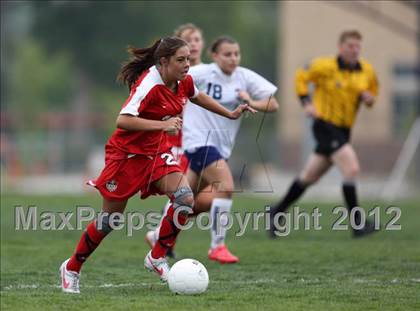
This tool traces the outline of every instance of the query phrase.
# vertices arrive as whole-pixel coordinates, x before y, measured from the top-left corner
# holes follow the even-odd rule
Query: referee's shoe
[[[358,238],[366,236],[376,232],[380,230],[379,229],[375,229],[375,224],[371,222],[367,221],[366,221],[365,225],[363,228],[359,229],[353,229],[353,236],[354,238]]]

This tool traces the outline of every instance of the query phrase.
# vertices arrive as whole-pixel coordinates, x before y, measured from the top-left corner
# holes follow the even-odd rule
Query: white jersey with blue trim
[[[226,75],[216,63],[202,64],[191,67],[189,73],[192,77],[197,88],[212,97],[226,108],[233,111],[241,102],[238,96],[238,91],[244,91],[248,92],[253,100],[258,100],[267,99],[277,91],[277,87],[261,76],[251,70],[241,67],[237,67],[231,75]],[[215,146],[225,159],[229,158],[233,149],[236,136],[242,119],[232,120],[209,111],[199,106],[189,102],[184,109],[183,118],[183,132],[182,141],[183,149],[193,153],[197,147],[208,146]]]

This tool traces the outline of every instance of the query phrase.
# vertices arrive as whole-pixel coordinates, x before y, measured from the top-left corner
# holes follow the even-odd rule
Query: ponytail
[[[120,82],[127,85],[131,90],[131,86],[136,82],[140,74],[155,64],[155,60],[154,56],[157,49],[161,40],[157,40],[151,47],[145,48],[137,48],[130,46],[127,50],[132,59],[124,63],[119,74],[118,73],[117,80]]]
[[[117,81],[127,85],[130,89],[136,82],[141,74],[146,70],[152,66],[158,64],[161,57],[169,58],[174,55],[179,48],[188,45],[185,41],[176,37],[167,37],[157,40],[151,47],[145,48],[141,48],[129,47],[127,51],[131,57],[128,61],[124,63],[117,77]]]

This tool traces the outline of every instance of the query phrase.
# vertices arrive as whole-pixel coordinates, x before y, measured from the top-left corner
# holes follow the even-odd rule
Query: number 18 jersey
[[[206,93],[212,97],[226,108],[232,111],[241,103],[238,95],[239,91],[245,91],[249,93],[252,99],[257,100],[267,99],[276,92],[277,87],[258,74],[248,69],[241,67],[236,68],[234,72],[230,75],[226,75],[215,62],[210,64],[201,64],[190,68],[189,74],[193,77],[194,82],[198,89]],[[182,139],[183,149],[192,152],[198,147],[207,146],[215,146],[225,159],[230,157],[234,144],[235,139],[241,123],[241,118],[234,120],[229,119],[204,109],[192,103],[188,103],[185,108],[183,118],[183,135]]]

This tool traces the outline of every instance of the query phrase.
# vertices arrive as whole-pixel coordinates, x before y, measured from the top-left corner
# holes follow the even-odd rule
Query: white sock
[[[229,214],[232,206],[232,200],[223,198],[216,198],[213,199],[210,211],[210,218],[212,222],[211,235],[211,248],[214,248],[224,243],[226,235],[226,226],[228,222],[228,218],[227,214]]]
[[[159,233],[161,225],[163,219],[166,215],[168,210],[171,205],[171,201],[169,199],[163,209],[162,216],[159,224],[154,231],[154,237],[156,242],[159,238]]]

